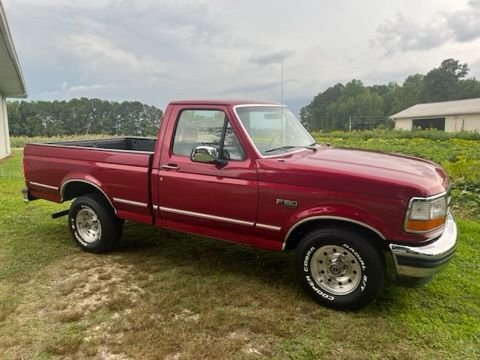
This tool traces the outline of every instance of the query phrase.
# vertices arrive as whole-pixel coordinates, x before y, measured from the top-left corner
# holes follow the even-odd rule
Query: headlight
[[[405,221],[405,231],[413,233],[425,233],[439,228],[444,225],[446,218],[448,206],[446,193],[441,195],[428,198],[413,198],[410,202]]]

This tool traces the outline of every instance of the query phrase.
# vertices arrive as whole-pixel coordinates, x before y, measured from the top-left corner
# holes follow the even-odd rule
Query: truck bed
[[[57,202],[64,202],[77,196],[76,192],[83,190],[86,186],[95,187],[104,192],[120,218],[150,224],[152,220],[150,192],[150,172],[156,139],[150,138],[124,137],[105,139],[55,142],[40,144],[27,144],[24,149],[24,170],[31,197],[44,199]]]
[[[76,147],[80,147],[95,148],[111,150],[135,151],[148,152],[154,152],[154,148],[156,143],[156,138],[136,137],[121,137],[119,138],[100,139],[92,140],[68,141],[54,142],[46,143],[49,145],[69,146]]]

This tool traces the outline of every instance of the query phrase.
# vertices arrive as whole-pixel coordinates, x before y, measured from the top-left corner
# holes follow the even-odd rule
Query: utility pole
[[[349,132],[353,131],[352,130],[352,122],[351,115],[349,115]]]
[[[284,60],[282,56],[280,63],[280,93],[281,91],[280,98],[281,96],[280,102],[281,120],[281,142],[283,145],[284,141],[284,128],[283,109],[283,96],[284,98],[283,89],[283,64]]]

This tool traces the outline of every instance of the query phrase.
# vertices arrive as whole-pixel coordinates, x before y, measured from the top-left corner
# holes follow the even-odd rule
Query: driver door
[[[239,239],[238,234],[246,235],[253,231],[257,215],[258,190],[257,185],[257,171],[255,162],[248,158],[227,115],[227,108],[222,106],[214,107],[196,106],[192,108],[176,105],[168,121],[175,124],[169,124],[164,143],[158,171],[158,214],[161,218],[163,227],[181,231],[192,232],[227,239]],[[194,162],[189,158],[194,148],[203,145],[212,146],[222,151],[223,164],[214,164]],[[238,235],[229,237],[233,232]]]

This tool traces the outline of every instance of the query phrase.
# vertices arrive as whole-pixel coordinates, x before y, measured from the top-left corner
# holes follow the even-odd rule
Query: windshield
[[[239,118],[249,135],[257,149],[263,155],[272,155],[294,150],[298,148],[311,146],[315,144],[315,141],[307,131],[291,112],[288,108],[280,106],[247,106],[245,107],[237,107],[236,112]]]

